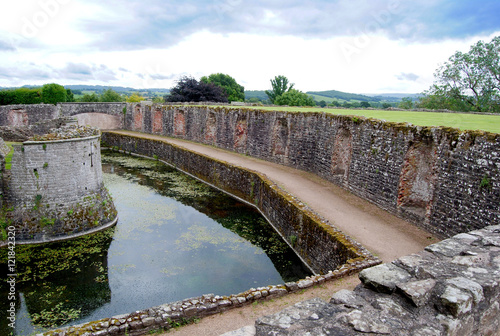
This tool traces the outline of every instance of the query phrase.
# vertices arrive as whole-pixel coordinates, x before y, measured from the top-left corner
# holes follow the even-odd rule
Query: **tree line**
[[[100,94],[92,93],[85,93],[78,99],[75,98],[75,93],[81,93],[77,91],[74,92],[70,89],[66,89],[62,85],[51,83],[39,87],[25,88],[27,87],[13,89],[3,90],[0,91],[0,105],[31,104],[54,104],[66,102],[139,102],[143,100],[143,97],[136,93],[131,94],[130,96],[122,95],[111,89],[107,89]]]

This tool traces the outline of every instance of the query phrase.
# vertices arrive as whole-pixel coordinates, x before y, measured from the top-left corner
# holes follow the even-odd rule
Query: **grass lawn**
[[[418,112],[410,111],[371,110],[332,109],[292,107],[248,107],[263,110],[271,110],[293,112],[323,112],[341,115],[352,115],[361,116],[394,122],[405,122],[422,126],[441,126],[457,128],[463,130],[481,130],[500,134],[500,115],[486,115],[459,113]]]

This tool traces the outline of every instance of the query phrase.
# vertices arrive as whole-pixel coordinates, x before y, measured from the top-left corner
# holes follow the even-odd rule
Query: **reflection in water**
[[[92,235],[78,238],[70,241],[31,246],[23,245],[16,246],[17,277],[16,282],[17,302],[16,335],[27,335],[32,333],[35,327],[39,329],[52,328],[88,316],[97,308],[110,301],[111,293],[108,282],[108,251],[114,231],[114,227]],[[8,304],[7,300],[0,300],[0,334],[8,335],[11,330],[7,325],[8,321],[4,316]],[[7,298],[5,282],[1,283],[0,294],[3,298]],[[5,279],[6,269],[2,267],[2,279]],[[1,260],[5,260],[6,251],[2,250]]]
[[[309,274],[295,255],[273,230],[257,211],[208,186],[156,161],[140,159],[113,153],[103,153],[103,167],[105,183],[112,195],[120,218],[116,228],[68,242],[29,247],[18,247],[18,292],[23,303],[18,305],[17,335],[31,334],[34,325],[46,328],[67,323],[76,324],[130,312],[207,293],[223,295],[242,292],[250,288],[296,280]],[[6,300],[0,300],[0,334],[7,330],[4,305]]]

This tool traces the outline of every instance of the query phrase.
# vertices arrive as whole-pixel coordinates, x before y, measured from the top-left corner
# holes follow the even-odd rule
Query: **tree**
[[[370,103],[365,101],[363,101],[360,103],[360,107],[364,108],[368,108],[371,107]]]
[[[66,102],[73,102],[75,101],[74,94],[71,90],[72,89],[66,89]]]
[[[54,105],[60,102],[66,102],[66,98],[67,93],[65,88],[63,86],[53,83],[51,84],[47,84],[43,85],[41,92],[41,99],[43,103],[50,104],[54,104]]]
[[[275,100],[282,95],[293,88],[294,84],[293,83],[289,85],[288,87],[289,83],[288,79],[284,76],[279,75],[281,76],[277,76],[273,79],[271,79],[272,90],[271,91],[267,90],[265,92],[272,104],[276,104]]]
[[[423,96],[418,103],[419,107],[428,108],[446,108],[455,110],[470,111],[481,111],[500,112],[500,36],[496,36],[491,42],[487,43],[480,41],[473,45],[467,53],[457,52],[449,58],[449,60],[438,69],[435,74],[435,82],[429,90],[425,91]]]
[[[209,84],[207,83],[212,83],[219,86],[224,89],[228,97],[229,102],[236,101],[245,101],[244,87],[238,84],[235,79],[228,75],[220,73],[212,74],[208,77],[204,76],[199,81]]]
[[[84,94],[82,98],[79,100],[82,102],[99,102],[99,96],[97,96],[94,92],[91,94],[87,94],[89,93]]]
[[[124,100],[121,95],[110,88],[109,88],[102,93],[99,99],[100,102],[120,102]]]
[[[170,89],[170,94],[164,97],[166,102],[201,102],[206,101],[228,103],[227,95],[221,87],[212,83],[199,82],[192,77],[184,76],[177,82],[176,86]]]
[[[413,99],[409,97],[404,97],[400,103],[398,105],[399,108],[404,109],[413,109],[414,105]]]
[[[318,105],[323,108],[327,106],[327,104],[325,100],[322,100],[318,102],[317,105]]]
[[[126,102],[140,102],[145,99],[143,97],[136,93],[133,93],[133,94],[128,97],[127,96]]]
[[[274,104],[278,105],[299,106],[316,106],[313,98],[305,93],[295,89],[289,89],[284,93],[275,98]]]

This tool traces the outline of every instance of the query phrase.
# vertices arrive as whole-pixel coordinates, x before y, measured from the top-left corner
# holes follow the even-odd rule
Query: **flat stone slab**
[[[397,266],[393,264],[382,264],[362,271],[359,276],[360,280],[366,285],[372,287],[379,292],[390,293],[396,289],[396,285],[403,282],[406,282],[411,276],[408,272]]]

